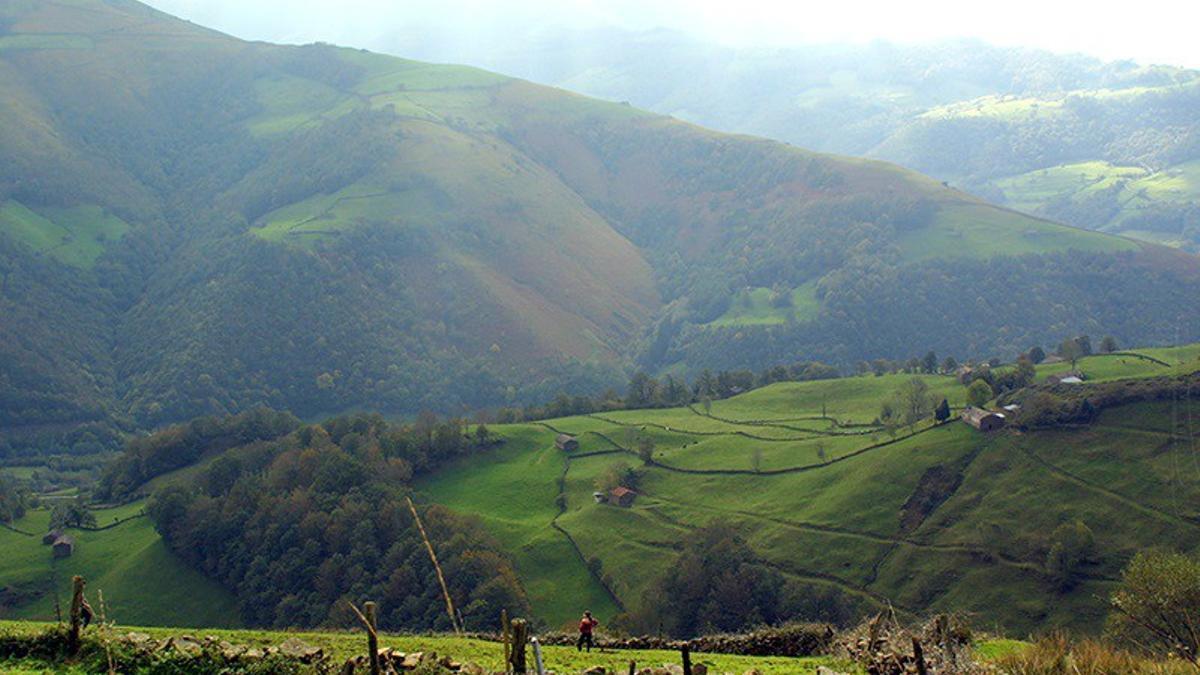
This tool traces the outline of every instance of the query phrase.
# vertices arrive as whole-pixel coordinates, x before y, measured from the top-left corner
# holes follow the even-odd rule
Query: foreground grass
[[[118,626],[113,630],[118,633],[138,631],[159,639],[186,634],[198,637],[212,635],[236,644],[264,647],[278,644],[289,638],[298,638],[309,644],[324,648],[335,664],[367,651],[365,636],[357,632],[311,631],[271,631],[198,628],[190,629]],[[383,634],[380,641],[381,647],[389,647],[406,652],[435,652],[463,662],[473,662],[487,668],[503,669],[503,646],[499,643],[480,639],[439,635],[417,635]],[[579,653],[574,648],[550,646],[542,648],[546,668],[561,673],[575,673],[596,665],[623,672],[631,661],[636,661],[640,667],[680,662],[678,652],[658,650],[596,650],[591,653]],[[692,662],[705,664],[711,671],[739,673],[755,668],[764,675],[813,673],[822,665],[850,672],[850,666],[843,661],[827,657],[796,658],[695,654]],[[31,634],[44,630],[52,623],[0,621],[0,633]],[[41,672],[34,664],[0,663],[3,672]]]

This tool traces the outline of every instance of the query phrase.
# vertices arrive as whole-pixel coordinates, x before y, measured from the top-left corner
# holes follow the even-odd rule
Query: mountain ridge
[[[619,384],[636,363],[652,370],[766,366],[807,356],[849,367],[859,358],[909,355],[929,349],[964,355],[1008,354],[1071,332],[1113,332],[1125,343],[1187,339],[1157,310],[1196,289],[1197,259],[1008,212],[894,165],[814,153],[764,139],[726,135],[677,120],[472,68],[429,64],[327,45],[283,46],[244,42],[131,4],[81,0],[73,3],[17,3],[0,9],[0,89],[13,124],[0,131],[0,151],[13,160],[0,174],[0,304],[14,320],[0,325],[0,409],[10,422],[0,439],[7,451],[115,448],[122,434],[204,414],[225,414],[265,404],[307,417],[360,408],[407,416],[425,408],[453,414]],[[929,293],[886,299],[929,316],[935,333],[923,334],[868,307],[897,274],[945,287],[981,282],[1027,288],[1032,307],[1021,311],[1006,300],[963,314]],[[802,287],[814,308],[807,316],[779,307],[779,326],[707,325],[727,312],[747,288],[788,296]],[[1046,255],[1081,261],[1046,283],[1036,277]],[[946,256],[963,261],[949,277],[937,268]],[[1074,313],[1060,299],[1089,299]],[[1085,291],[1101,278],[1104,297]]]

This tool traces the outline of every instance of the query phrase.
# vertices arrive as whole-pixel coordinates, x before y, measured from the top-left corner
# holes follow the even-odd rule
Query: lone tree
[[[1076,339],[1067,339],[1062,342],[1059,347],[1058,354],[1061,358],[1070,362],[1073,369],[1076,367],[1078,359],[1084,355],[1083,349]]]
[[[1130,646],[1162,655],[1174,653],[1194,663],[1200,653],[1200,574],[1200,560],[1177,553],[1164,551],[1140,552],[1123,571],[1120,587],[1111,595],[1107,631],[1110,637]]]
[[[942,399],[935,411],[934,415],[937,422],[943,422],[949,419],[951,415],[951,410],[947,399]]]
[[[1045,360],[1046,354],[1042,347],[1038,346],[1034,346],[1029,350],[1028,355],[1029,359],[1035,364],[1039,364]]]
[[[977,379],[968,387],[967,394],[967,400],[970,406],[981,407],[994,397],[994,393],[990,385],[984,379]]]
[[[1110,354],[1118,350],[1118,345],[1116,339],[1112,336],[1108,335],[1101,340],[1100,349],[1102,353]]]
[[[896,393],[897,411],[904,424],[912,426],[932,413],[934,406],[934,399],[929,392],[928,384],[920,378],[913,377],[900,386]]]
[[[1056,528],[1051,536],[1052,544],[1047,556],[1046,567],[1048,573],[1061,593],[1070,590],[1076,583],[1079,570],[1094,551],[1094,534],[1080,519],[1069,523],[1064,523]]]
[[[644,464],[648,465],[653,464],[653,457],[656,446],[654,440],[648,436],[643,436],[638,440],[637,447],[637,454]]]

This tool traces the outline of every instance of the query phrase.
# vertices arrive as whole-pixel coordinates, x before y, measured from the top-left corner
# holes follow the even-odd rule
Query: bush
[[[1122,644],[1156,655],[1178,655],[1196,662],[1200,654],[1200,574],[1200,560],[1176,553],[1161,551],[1140,552],[1124,570],[1120,586],[1110,599],[1111,610],[1107,628],[1108,635]]]

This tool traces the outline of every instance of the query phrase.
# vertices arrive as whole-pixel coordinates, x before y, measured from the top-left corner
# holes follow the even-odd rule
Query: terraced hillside
[[[511,441],[497,455],[470,459],[419,484],[431,500],[483,518],[514,555],[536,610],[554,624],[569,622],[581,602],[608,613],[636,609],[659,574],[671,568],[685,535],[717,519],[736,524],[767,563],[793,582],[838,596],[848,605],[866,609],[886,603],[916,615],[945,609],[973,612],[1013,632],[1058,626],[1095,629],[1103,622],[1102,603],[1123,565],[1137,549],[1155,546],[1200,551],[1200,449],[1195,436],[1200,407],[1195,400],[1170,400],[1109,408],[1091,425],[1043,431],[981,433],[960,422],[896,430],[895,438],[872,422],[905,375],[775,385],[701,408],[615,412],[502,428]],[[1096,381],[1176,374],[1200,369],[1200,353],[1194,348],[1087,357],[1079,367]],[[1095,546],[1069,589],[1060,588],[1045,565],[1058,526],[1080,519],[1095,535]],[[591,496],[597,479],[619,460],[641,471],[639,495],[631,509],[599,504]],[[960,406],[966,390],[950,377],[926,376],[931,391]],[[578,436],[580,449],[564,454],[552,442],[560,431]],[[655,441],[653,463],[645,466],[634,449],[647,436]],[[1042,379],[1063,368],[1057,363],[1040,369]]]
[[[845,367],[866,356],[906,357],[932,349],[961,356],[1011,355],[1071,332],[1113,333],[1124,343],[1154,344],[1194,338],[1200,260],[1159,247],[1079,230],[1001,209],[891,164],[819,154],[764,140],[717,133],[664,117],[471,68],[435,65],[324,45],[290,47],[240,41],[124,0],[10,2],[0,7],[0,155],[0,311],[11,320],[0,322],[0,453],[116,449],[124,434],[203,414],[227,414],[265,403],[309,418],[357,408],[412,415],[422,409],[452,412],[547,400],[559,391],[599,391],[636,365],[650,370],[761,367],[798,358],[819,359]]]

